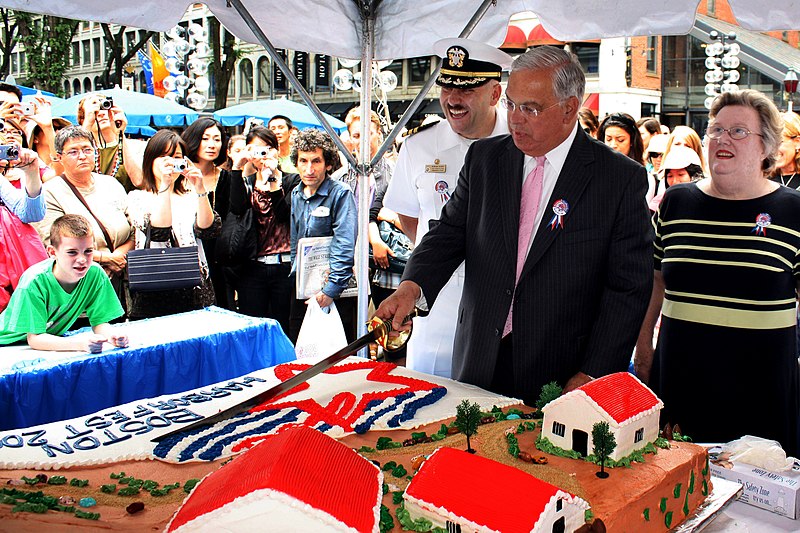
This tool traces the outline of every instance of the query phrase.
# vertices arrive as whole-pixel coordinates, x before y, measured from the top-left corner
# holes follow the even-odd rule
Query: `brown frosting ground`
[[[702,494],[703,471],[706,465],[706,452],[701,446],[673,441],[669,450],[661,450],[655,455],[645,455],[645,464],[637,463],[630,468],[607,469],[610,478],[600,479],[595,476],[598,466],[588,462],[552,456],[536,450],[534,443],[539,431],[527,431],[517,435],[520,449],[535,457],[547,456],[547,465],[527,463],[509,454],[504,432],[519,425],[520,420],[508,420],[480,426],[477,434],[471,438],[471,444],[478,454],[515,467],[587,500],[596,518],[600,518],[608,531],[664,532],[666,512],[672,512],[672,529],[686,518],[683,509],[690,478],[690,471],[694,471],[694,489],[687,500],[690,513],[706,498]],[[71,495],[77,501],[84,497],[96,498],[97,506],[82,510],[101,514],[99,521],[76,518],[73,514],[51,511],[45,514],[11,513],[11,505],[0,505],[0,532],[30,532],[46,530],[93,531],[112,529],[116,531],[162,531],[186,496],[182,489],[175,489],[166,496],[154,497],[142,490],[139,495],[126,497],[101,493],[101,484],[117,483],[117,489],[123,486],[109,475],[123,471],[129,476],[157,481],[162,485],[178,482],[182,485],[189,479],[200,478],[220,467],[225,462],[171,464],[154,461],[128,461],[105,466],[81,467],[41,473],[90,480],[87,487],[56,485],[14,486],[22,490],[41,490],[51,496]],[[456,433],[440,441],[387,450],[363,453],[366,458],[384,463],[393,461],[404,466],[409,475],[413,473],[412,460],[422,454],[428,454],[441,446],[466,449],[466,437]],[[365,446],[374,448],[378,439],[385,435],[397,443],[410,438],[412,431],[388,431],[346,436],[341,441],[355,449]],[[393,511],[396,532],[402,531],[395,516],[391,492],[405,489],[408,483],[406,476],[396,477],[388,470],[383,477],[391,489],[382,502]],[[0,471],[0,485],[6,488],[8,480],[35,476],[40,472],[32,470]],[[144,502],[145,510],[133,515],[126,513],[126,506],[136,501]],[[414,430],[430,435],[437,432],[441,426],[440,422]],[[666,511],[660,511],[661,498],[666,498]],[[674,497],[675,486],[681,484],[679,497]],[[643,512],[649,508],[649,521],[644,520]]]

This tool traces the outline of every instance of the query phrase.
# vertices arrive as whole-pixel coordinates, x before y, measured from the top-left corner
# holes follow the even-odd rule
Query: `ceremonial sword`
[[[316,376],[365,346],[371,342],[377,342],[387,351],[397,351],[405,345],[410,335],[411,331],[400,331],[396,337],[388,336],[393,330],[391,323],[374,316],[368,325],[369,332],[348,345],[287,380],[277,384],[269,389],[217,413],[198,421],[153,438],[150,442],[161,442],[180,433],[188,432],[224,421],[264,403],[290,390]],[[423,312],[416,310],[404,319],[404,323],[408,322],[415,316],[421,316]]]

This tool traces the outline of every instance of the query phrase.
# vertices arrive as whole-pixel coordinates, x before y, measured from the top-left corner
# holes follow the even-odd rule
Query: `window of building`
[[[430,69],[431,61],[430,57],[409,58],[409,71],[410,83],[415,84],[420,83],[424,83],[427,79],[430,73]]]
[[[145,74],[144,75],[144,71],[140,71],[137,76],[138,80],[138,91],[143,93],[147,93],[148,92]]]
[[[17,54],[13,53],[12,55],[11,53],[11,65],[10,70],[13,74],[19,72],[19,67]]]
[[[93,63],[98,64],[102,62],[101,49],[101,40],[98,36],[98,38],[93,38],[92,42],[93,46]]]
[[[72,84],[73,88],[73,95],[81,94],[81,84],[79,80],[78,79],[74,79]]]
[[[71,95],[70,94],[71,86],[69,81],[68,80],[64,80],[63,85],[64,97],[68,99]]]
[[[71,66],[76,67],[80,65],[80,42],[71,42]]]
[[[91,30],[91,22],[85,21],[81,23],[81,31],[87,32]]]
[[[565,433],[565,425],[554,421],[553,423],[552,430],[553,434],[558,435],[556,436],[564,437]]]
[[[599,63],[600,43],[574,43],[572,46],[572,52],[577,56],[582,67],[585,73],[590,76],[599,74]]]
[[[634,442],[637,443],[643,440],[644,438],[644,428],[639,428],[635,433],[635,435]]]
[[[404,87],[403,78],[403,60],[396,60],[383,69],[385,71],[392,71],[396,75],[397,79],[397,87]]]
[[[24,72],[26,71],[26,54],[24,51],[19,53],[19,66],[21,71]]]
[[[235,95],[236,79],[238,78],[235,76],[231,76],[229,81],[228,88],[228,96],[230,97],[234,97]]]
[[[253,96],[253,67],[252,62],[246,58],[241,60],[239,65],[240,83],[241,90],[240,95],[243,96]]]
[[[263,56],[258,59],[257,65],[258,73],[256,90],[258,95],[265,95],[269,93],[270,71],[270,62],[268,57]]]
[[[647,37],[646,52],[646,68],[648,73],[655,74],[657,73],[657,57],[658,37],[654,36]]]
[[[89,77],[85,77],[83,81],[83,92],[88,93],[88,92],[92,92],[92,83],[90,78]]]
[[[91,45],[90,40],[85,40],[81,42],[82,46],[82,52],[83,56],[82,63],[84,65],[89,65],[91,62]]]
[[[94,80],[94,90],[97,91],[101,90],[104,88],[100,77],[95,75]]]
[[[127,54],[135,47],[136,43],[136,31],[130,31],[125,33],[125,37],[126,47],[125,49]]]

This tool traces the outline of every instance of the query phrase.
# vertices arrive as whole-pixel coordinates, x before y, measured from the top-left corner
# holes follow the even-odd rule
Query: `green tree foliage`
[[[79,21],[46,15],[35,15],[15,10],[14,15],[18,24],[19,42],[24,46],[27,60],[27,70],[26,83],[39,89],[63,95],[63,76],[69,65],[72,38],[77,30]]]
[[[593,449],[594,454],[598,459],[602,470],[598,473],[598,477],[604,478],[609,476],[604,469],[606,460],[613,452],[616,447],[616,442],[607,422],[599,422],[594,424],[592,429]]]
[[[543,386],[541,390],[539,398],[536,402],[536,406],[540,411],[546,405],[560,396],[562,392],[562,388],[554,381]]]
[[[474,454],[474,450],[470,446],[470,437],[477,433],[478,427],[480,423],[481,417],[480,407],[477,403],[473,403],[465,398],[457,407],[455,424],[459,429],[467,438],[467,451]]]

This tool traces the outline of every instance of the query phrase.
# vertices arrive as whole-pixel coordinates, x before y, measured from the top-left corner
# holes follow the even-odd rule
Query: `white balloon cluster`
[[[362,85],[362,72],[352,73],[350,69],[360,64],[360,60],[355,60],[339,58],[339,63],[343,67],[335,72],[333,80],[336,89],[342,91],[353,90],[360,93]],[[374,67],[375,73],[372,78],[372,85],[373,89],[380,89],[384,94],[394,90],[397,86],[397,77],[393,71],[381,71],[393,62],[390,60],[374,61]]]
[[[164,98],[190,107],[199,110],[205,108],[208,102],[206,94],[210,87],[210,82],[207,76],[208,68],[208,58],[211,54],[210,48],[206,41],[208,35],[204,27],[198,24],[192,23],[186,28],[175,26],[166,32],[167,40],[163,43],[161,51],[165,59],[165,66],[169,73],[163,80],[164,88],[168,91]]]
[[[726,34],[715,31],[710,31],[709,36],[714,42],[708,44],[705,50],[707,57],[705,64],[707,71],[705,75],[706,84],[704,89],[707,97],[704,102],[705,108],[710,109],[714,100],[719,94],[739,90],[737,83],[740,79],[740,73],[738,69],[740,65],[739,53],[741,49],[738,43],[734,42],[737,36],[734,32]]]

